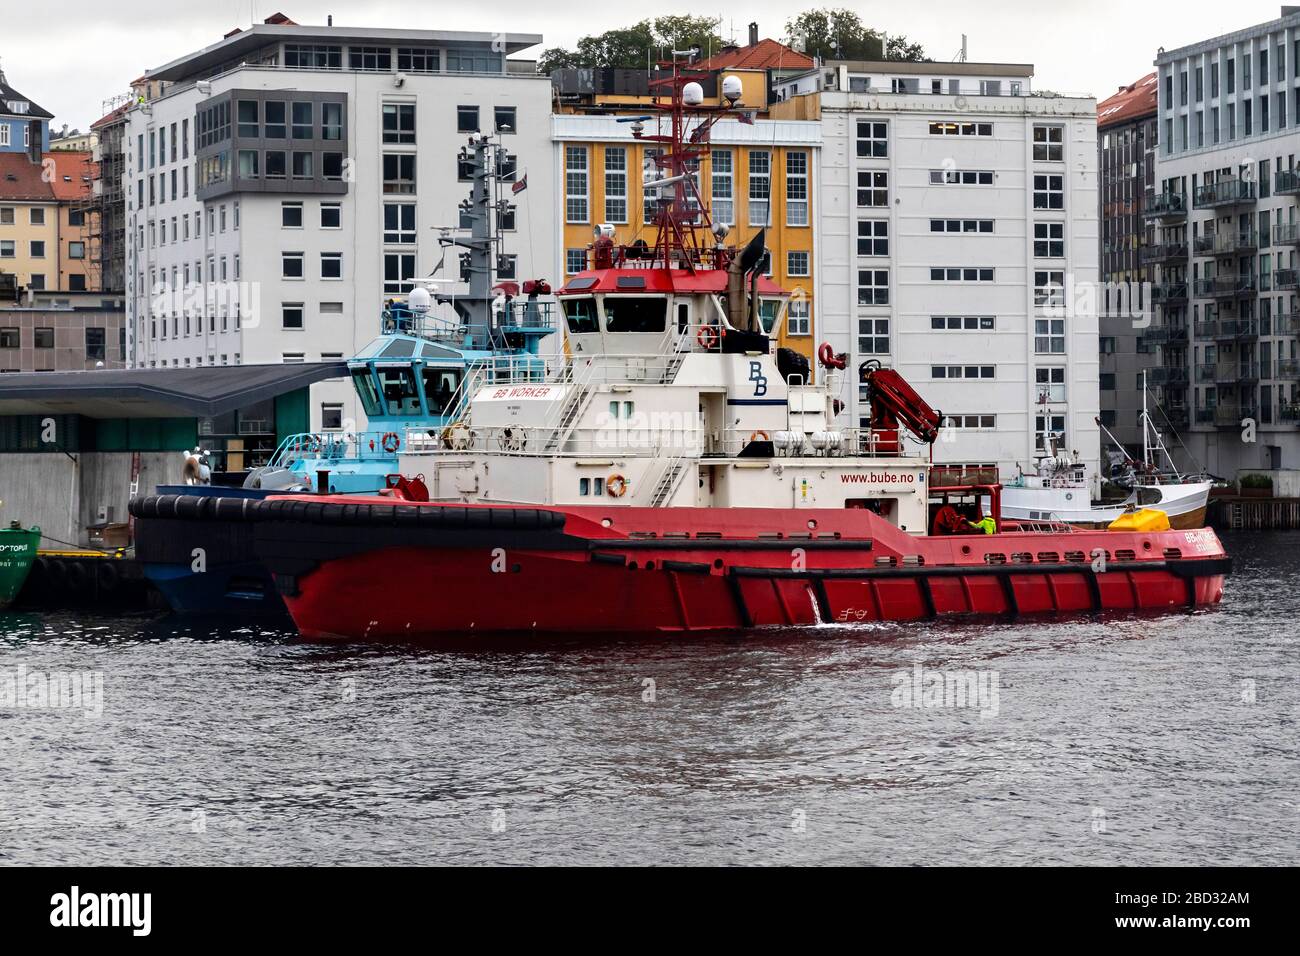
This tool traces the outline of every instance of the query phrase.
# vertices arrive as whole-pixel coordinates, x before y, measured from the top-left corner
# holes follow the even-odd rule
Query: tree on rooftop
[[[544,50],[538,62],[538,71],[547,74],[562,68],[644,68],[647,63],[669,58],[672,50],[683,50],[698,45],[705,57],[723,44],[717,32],[720,21],[713,17],[684,15],[666,15],[650,20],[644,20],[631,26],[581,38],[573,51],[558,46]]]
[[[801,39],[804,52],[811,56],[819,56],[825,59],[876,59],[882,56],[887,60],[920,62],[926,59],[922,45],[910,42],[905,36],[885,36],[878,31],[866,27],[855,12],[843,8],[818,8],[805,11],[786,22],[786,42],[794,46]]]

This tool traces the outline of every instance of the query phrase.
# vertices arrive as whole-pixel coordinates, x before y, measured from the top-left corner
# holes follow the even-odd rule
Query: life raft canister
[[[381,446],[386,453],[393,454],[400,448],[401,442],[400,436],[396,433],[390,431],[382,436]]]
[[[609,476],[606,481],[606,490],[609,495],[616,498],[621,498],[626,494],[628,487],[627,480],[620,474],[615,473]]]

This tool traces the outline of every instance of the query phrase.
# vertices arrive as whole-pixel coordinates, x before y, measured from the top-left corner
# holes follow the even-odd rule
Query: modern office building
[[[137,84],[147,98],[127,111],[125,174],[129,351],[139,366],[176,368],[230,364],[328,362],[352,356],[378,333],[384,301],[408,292],[416,279],[432,276],[436,293],[462,293],[457,249],[445,249],[438,238],[461,227],[460,204],[469,194],[457,154],[475,132],[500,136],[518,176],[540,183],[554,182],[549,80],[508,56],[540,43],[540,36],[297,25],[279,15],[150,71]],[[525,189],[500,210],[508,238],[497,269],[501,278],[554,277],[558,231],[554,196]],[[365,425],[349,382],[338,380],[311,385],[311,428]]]
[[[1185,426],[1186,407],[1177,394],[1164,395],[1163,386],[1181,384],[1184,396],[1186,380],[1165,372],[1161,362],[1178,348],[1169,345],[1168,326],[1154,323],[1150,304],[1144,295],[1158,262],[1187,253],[1178,243],[1163,248],[1149,241],[1154,229],[1144,213],[1147,195],[1154,183],[1157,136],[1157,75],[1153,72],[1124,87],[1097,105],[1100,190],[1100,276],[1104,290],[1099,325],[1100,421],[1133,457],[1141,456],[1142,438],[1140,422],[1144,370],[1154,419],[1160,421],[1155,406],[1172,415],[1182,414]]]
[[[823,138],[816,206],[818,240],[813,283],[820,293],[820,335],[849,356],[852,368],[873,360],[900,370],[927,400],[946,415],[949,426],[935,448],[935,460],[1027,465],[1053,445],[1094,464],[1099,460],[1097,283],[1098,233],[1096,106],[1094,99],[1032,92],[1032,66],[1015,64],[875,62],[832,62],[781,85],[783,98],[817,90],[820,96]],[[866,398],[856,386],[844,396],[846,424],[865,424]]]
[[[1191,423],[1190,450],[1212,473],[1232,478],[1239,470],[1300,469],[1300,362],[1297,355],[1300,224],[1298,220],[1300,123],[1300,9],[1285,6],[1279,19],[1177,49],[1161,51],[1155,61],[1159,78],[1159,140],[1155,186],[1145,214],[1155,225],[1154,248],[1171,249],[1155,288],[1158,317],[1182,349],[1169,348],[1170,362],[1181,359]]]

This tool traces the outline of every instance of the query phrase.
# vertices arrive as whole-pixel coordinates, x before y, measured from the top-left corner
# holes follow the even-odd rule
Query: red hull
[[[532,632],[605,634],[698,632],[842,622],[907,621],[953,615],[995,615],[1130,610],[1158,611],[1216,604],[1221,598],[1228,561],[1213,531],[1141,533],[1094,532],[917,538],[864,511],[619,509],[614,522],[595,508],[539,509],[563,514],[563,534],[535,547],[529,535],[487,529],[450,543],[444,530],[424,532],[428,543],[384,542],[392,521],[379,528],[340,527],[303,541],[299,553],[315,553],[299,572],[284,574],[272,559],[289,610],[304,637],[317,639],[398,639],[417,636]],[[293,531],[275,521],[273,533],[282,552]],[[1096,548],[1107,551],[1105,567],[1092,567]],[[479,508],[456,508],[459,514],[485,518]],[[329,555],[336,539],[350,552]],[[437,503],[413,507],[449,509]]]

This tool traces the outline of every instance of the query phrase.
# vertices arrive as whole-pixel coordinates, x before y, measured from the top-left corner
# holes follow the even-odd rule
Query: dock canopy
[[[331,362],[157,369],[94,370],[63,372],[12,373],[0,375],[0,416],[37,415],[79,415],[95,419],[120,418],[209,418],[268,400],[327,379],[347,377],[346,361]]]

